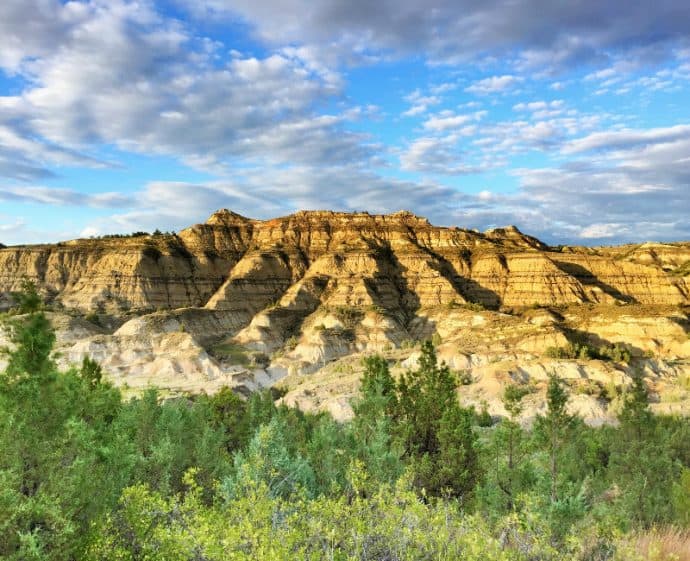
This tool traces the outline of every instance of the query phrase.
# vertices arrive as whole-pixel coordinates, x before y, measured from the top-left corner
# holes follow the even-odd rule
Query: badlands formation
[[[309,410],[325,409],[342,419],[351,414],[349,401],[356,393],[363,355],[377,352],[388,358],[394,373],[414,368],[422,339],[433,339],[439,355],[460,376],[460,399],[503,416],[500,396],[506,383],[525,383],[533,390],[526,400],[525,422],[544,408],[544,387],[550,373],[563,377],[571,388],[570,407],[592,423],[611,421],[635,369],[645,373],[658,411],[686,414],[690,409],[690,243],[647,244],[597,248],[549,246],[511,227],[483,232],[433,226],[425,219],[406,212],[384,215],[308,211],[268,221],[252,220],[222,209],[205,222],[177,233],[75,240],[51,245],[0,247],[0,311],[9,307],[24,278],[35,282],[46,299],[58,337],[59,359],[64,365],[80,362],[85,355],[98,360],[114,383],[132,392],[155,385],[171,396],[182,392],[212,392],[227,384],[242,393],[273,385],[282,389],[283,400]],[[590,349],[573,357],[572,349]]]

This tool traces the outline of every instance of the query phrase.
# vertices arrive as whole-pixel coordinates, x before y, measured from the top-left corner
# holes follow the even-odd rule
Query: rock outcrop
[[[0,248],[0,293],[17,289],[24,277],[34,281],[48,297],[68,307],[81,309],[144,310],[201,306],[241,314],[247,325],[258,312],[277,302],[303,280],[299,293],[318,291],[323,304],[357,306],[375,305],[408,316],[419,308],[451,302],[474,302],[490,308],[527,305],[558,305],[588,302],[637,302],[645,304],[678,304],[688,302],[688,289],[683,275],[673,273],[690,259],[690,244],[645,244],[621,248],[565,248],[558,252],[513,227],[490,230],[484,233],[467,230],[432,226],[427,220],[405,212],[388,215],[370,215],[366,213],[304,212],[273,220],[255,221],[222,209],[204,223],[181,231],[178,235],[154,235],[78,240],[49,245]]]
[[[500,390],[510,379],[541,385],[549,372],[563,372],[583,387],[577,401],[593,420],[608,414],[599,397],[604,385],[628,379],[634,368],[644,368],[658,378],[660,387],[674,387],[672,378],[690,375],[689,307],[690,303],[690,243],[647,244],[594,248],[549,246],[511,226],[483,232],[433,226],[425,219],[406,212],[384,215],[312,211],[266,221],[252,220],[222,209],[205,222],[177,233],[78,240],[49,245],[0,248],[0,311],[12,306],[11,292],[18,289],[25,278],[34,281],[56,310],[65,307],[72,315],[97,312],[107,320],[102,327],[62,316],[60,346],[64,362],[79,361],[84,355],[98,359],[116,383],[138,389],[150,384],[176,391],[213,391],[224,384],[246,391],[281,380],[290,390],[285,400],[312,408],[327,407],[347,417],[347,396],[356,390],[361,354],[381,352],[401,368],[414,363],[415,344],[432,336],[439,344],[439,354],[455,369],[468,372],[469,386],[462,395],[469,402],[487,401],[491,412],[501,415]],[[547,348],[565,347],[576,340],[601,348],[620,343],[632,354],[634,365],[617,366],[599,361],[547,359]],[[532,414],[542,405],[536,397]]]

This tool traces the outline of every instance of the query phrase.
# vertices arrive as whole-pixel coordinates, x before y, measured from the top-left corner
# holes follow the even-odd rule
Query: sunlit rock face
[[[625,253],[614,249],[567,248],[558,252],[511,227],[483,232],[432,226],[426,219],[404,212],[387,215],[370,215],[365,213],[303,212],[274,220],[254,221],[223,209],[212,215],[206,223],[190,227],[175,235],[144,236],[78,240],[49,245],[0,248],[0,291],[16,290],[24,277],[34,281],[50,297],[68,307],[84,309],[169,309],[197,306],[241,312],[251,316],[290,293],[302,281],[302,300],[316,290],[319,301],[345,305],[379,305],[391,311],[411,313],[419,308],[451,302],[476,302],[488,307],[622,301],[649,304],[680,304],[689,298],[684,276],[669,274],[670,269],[681,267],[690,254],[689,244],[625,246]]]
[[[362,354],[381,352],[401,370],[414,364],[415,341],[435,337],[440,356],[455,369],[469,372],[462,399],[475,403],[486,401],[492,413],[501,414],[500,395],[505,384],[515,379],[541,388],[549,373],[559,373],[581,386],[576,407],[594,420],[609,414],[597,387],[620,383],[639,366],[658,379],[661,393],[690,372],[688,326],[690,243],[647,244],[597,248],[548,246],[510,226],[485,232],[433,226],[425,219],[406,212],[384,215],[311,211],[265,221],[253,220],[222,209],[205,222],[177,233],[67,241],[51,245],[0,248],[0,311],[12,307],[11,294],[27,279],[34,281],[55,311],[64,308],[69,314],[56,313],[63,363],[78,362],[83,355],[98,359],[115,382],[134,389],[156,384],[174,391],[213,391],[225,384],[246,392],[281,380],[290,390],[285,399],[306,408],[328,408],[344,419],[349,414],[348,397],[356,392]],[[546,358],[548,348],[564,347],[576,339],[598,347],[622,343],[639,363],[619,367],[592,360],[555,360]],[[90,331],[89,324],[68,319],[97,312],[100,325]],[[660,399],[658,407],[682,408],[684,395],[672,402]],[[537,396],[530,412],[538,412],[541,403]]]

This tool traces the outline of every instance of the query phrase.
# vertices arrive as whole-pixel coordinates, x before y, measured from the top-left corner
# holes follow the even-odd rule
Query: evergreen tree
[[[248,405],[241,397],[230,388],[225,386],[209,399],[208,403],[212,411],[212,421],[215,426],[222,429],[225,433],[226,437],[226,449],[230,452],[238,450],[246,444],[250,435],[248,414],[247,413]]]
[[[4,376],[8,382],[13,383],[17,382],[27,383],[36,387],[49,382],[55,375],[55,365],[51,357],[55,340],[55,334],[49,321],[43,312],[33,312],[26,317],[10,322],[9,327],[10,339],[15,348],[10,354],[8,364]]]
[[[550,375],[546,393],[547,413],[542,420],[548,436],[549,447],[551,487],[550,497],[553,504],[558,500],[558,458],[560,450],[566,430],[573,418],[567,412],[568,395],[561,380],[556,375]]]
[[[300,454],[291,454],[286,443],[286,425],[276,416],[266,425],[259,427],[246,450],[235,455],[233,474],[225,479],[222,488],[227,499],[236,498],[251,490],[264,488],[271,497],[288,497],[299,491],[312,492],[314,488],[314,473],[306,460]]]
[[[397,430],[402,439],[406,454],[411,456],[436,455],[439,450],[438,434],[443,413],[457,403],[457,381],[446,364],[439,365],[434,347],[430,340],[422,344],[422,351],[417,369],[403,374],[397,387],[398,397],[396,411]]]
[[[453,497],[462,498],[466,504],[472,497],[480,476],[479,460],[476,448],[477,438],[472,428],[473,418],[472,410],[462,408],[457,404],[448,408],[444,413],[441,420],[438,437],[440,449],[439,454],[435,459],[434,474],[430,476],[431,490],[446,491]]]
[[[363,359],[364,369],[361,380],[360,397],[352,402],[354,415],[352,430],[356,456],[363,462],[366,469],[380,482],[392,482],[402,473],[401,448],[393,439],[394,425],[395,421],[394,416],[397,406],[396,384],[390,372],[387,361],[382,357],[375,355]]]
[[[649,408],[649,395],[645,381],[640,371],[633,375],[632,385],[626,394],[624,404],[619,416],[620,426],[620,438],[613,443],[610,476],[623,491],[620,501],[622,509],[629,518],[645,525],[662,522],[670,517],[673,509],[672,486],[670,482],[679,479],[679,466],[674,462],[668,434],[656,421]]]
[[[20,292],[12,293],[17,302],[17,312],[20,314],[32,314],[40,311],[43,307],[43,301],[34,283],[24,277],[21,284],[21,288]]]
[[[622,410],[619,416],[620,423],[638,443],[642,442],[645,436],[645,433],[653,428],[654,420],[649,407],[649,395],[643,376],[641,372],[636,372],[633,376],[633,381],[630,389],[626,394]]]
[[[509,419],[503,421],[500,426],[500,430],[504,434],[507,441],[507,476],[505,481],[498,472],[496,478],[499,486],[505,494],[507,498],[507,506],[509,510],[513,508],[514,504],[514,493],[515,473],[518,467],[519,460],[517,454],[517,449],[519,449],[522,431],[518,423],[519,416],[522,412],[523,408],[522,400],[529,392],[528,388],[514,384],[510,384],[505,387],[502,399],[503,405],[509,415]],[[501,441],[497,438],[497,442]]]
[[[478,479],[478,464],[472,425],[473,413],[459,407],[457,396],[457,381],[445,363],[439,365],[433,344],[428,340],[422,346],[422,352],[417,369],[402,375],[397,388],[397,400],[395,420],[395,429],[403,445],[406,457],[410,459],[415,469],[418,485],[432,495],[450,494],[454,496],[469,496]]]

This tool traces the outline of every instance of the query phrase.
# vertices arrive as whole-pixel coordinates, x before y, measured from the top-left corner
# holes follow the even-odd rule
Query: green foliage
[[[547,414],[540,419],[543,428],[547,434],[549,443],[551,486],[551,502],[556,503],[558,499],[558,463],[559,449],[565,436],[565,432],[569,425],[572,419],[567,410],[568,395],[561,380],[556,375],[550,375],[546,394],[547,410]]]
[[[41,297],[38,293],[36,286],[33,282],[25,278],[21,281],[21,291],[12,294],[17,303],[17,313],[22,314],[31,314],[37,312],[43,308],[43,302]]]
[[[620,343],[596,347],[586,343],[574,342],[562,347],[548,347],[545,352],[545,356],[549,358],[562,359],[597,360],[610,360],[616,362],[622,362],[629,363],[632,358],[630,351],[626,346]]]
[[[214,395],[209,399],[209,403],[211,410],[211,420],[215,428],[220,430],[224,433],[225,447],[227,451],[231,453],[240,449],[248,442],[250,430],[247,412],[247,404],[242,398],[228,387],[223,387]]]
[[[103,371],[99,363],[93,360],[88,357],[84,357],[82,363],[79,373],[80,376],[88,386],[89,388],[94,389],[100,386],[103,380]]]
[[[337,306],[333,311],[333,313],[337,319],[341,322],[346,329],[352,329],[364,318],[364,311],[361,309],[349,306]]]
[[[390,373],[387,361],[382,357],[377,355],[363,358],[364,371],[361,380],[360,397],[352,402],[355,415],[353,422],[353,430],[355,441],[355,455],[363,464],[369,473],[377,474],[379,481],[391,483],[401,475],[403,467],[401,459],[402,449],[393,439],[393,425],[397,402],[396,383]]]
[[[515,421],[520,415],[523,409],[522,400],[529,392],[529,388],[522,385],[510,384],[505,387],[502,399],[503,405],[513,421]]]
[[[486,307],[482,303],[476,302],[464,302],[460,303],[455,300],[451,300],[445,305],[449,310],[458,309],[458,308],[476,312],[486,311]]]
[[[291,454],[285,442],[287,428],[278,417],[274,417],[267,425],[260,426],[245,451],[238,453],[235,457],[233,474],[226,478],[223,484],[223,494],[226,499],[233,499],[243,496],[256,487],[263,486],[271,497],[289,497],[301,490],[309,491],[313,488],[314,474],[308,462],[298,454]]]
[[[418,369],[402,374],[397,387],[398,403],[396,410],[396,419],[399,426],[398,430],[408,455],[419,456],[438,453],[438,429],[444,412],[457,404],[457,384],[449,368],[444,364],[439,365],[433,344],[429,341],[423,343]]]
[[[678,481],[673,484],[672,493],[672,499],[675,517],[680,525],[690,528],[690,467],[683,467]]]
[[[445,495],[462,499],[464,505],[472,498],[480,476],[476,446],[477,438],[472,428],[473,416],[472,412],[456,405],[445,410],[441,419],[438,433],[439,451],[437,457],[425,455],[422,460],[433,468],[430,473],[420,473],[420,478],[431,493],[441,493]]]
[[[484,399],[481,403],[481,408],[479,412],[476,417],[476,424],[480,427],[491,427],[493,424],[493,419],[488,410],[488,404]]]
[[[397,384],[390,375],[386,361],[380,357],[371,357],[365,360],[365,370],[362,380],[362,400],[355,404],[355,424],[368,439],[375,434],[380,441],[387,444],[384,454],[388,454],[388,465],[395,467],[394,455],[401,452],[413,468],[416,486],[429,495],[471,498],[478,477],[477,460],[472,422],[474,418],[474,411],[462,409],[457,402],[457,379],[445,364],[439,365],[432,342],[428,341],[423,344],[418,369],[403,374]],[[389,430],[392,438],[389,442],[379,433],[383,430]]]
[[[251,355],[245,347],[228,341],[216,345],[210,350],[214,355],[221,359],[240,366],[247,367],[251,365]]]
[[[35,312],[26,317],[12,321],[8,325],[11,343],[15,346],[15,350],[10,354],[8,363],[4,376],[10,383],[22,382],[31,385],[43,384],[53,376],[55,367],[51,355],[55,339],[55,335],[46,316],[41,312]]]
[[[529,430],[518,424],[526,388],[508,385],[502,398],[510,417],[493,426],[486,405],[480,414],[457,404],[457,381],[446,365],[438,363],[432,343],[424,343],[418,367],[395,381],[383,357],[365,358],[360,397],[353,402],[354,420],[346,423],[276,404],[270,391],[255,392],[246,400],[226,387],[214,395],[163,400],[154,388],[127,402],[106,380],[99,365],[90,359],[63,373],[51,359],[55,335],[40,305],[9,324],[12,347],[0,384],[0,556],[9,560],[271,560],[501,560],[598,561],[635,558],[624,532],[638,532],[652,526],[690,524],[690,425],[686,419],[651,416],[646,382],[638,375],[625,395],[617,426],[589,427],[567,412],[567,388],[554,376],[548,381],[546,413]]]

